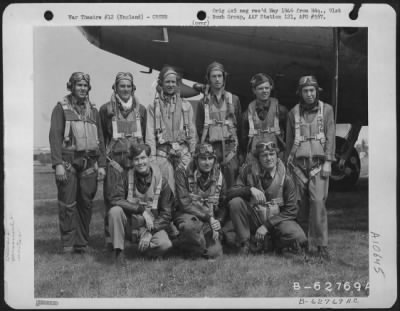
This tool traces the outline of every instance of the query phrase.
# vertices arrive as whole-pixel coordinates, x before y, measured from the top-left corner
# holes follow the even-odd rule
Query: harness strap
[[[139,110],[139,108],[135,108],[134,111],[134,112],[136,119],[136,124],[137,130],[133,135],[138,138],[142,138],[143,137],[142,133],[141,124],[141,118]]]
[[[286,169],[284,165],[282,165],[283,169],[282,179],[281,180],[279,189],[278,194],[278,202],[275,202],[279,204],[283,204],[283,187],[286,175]]]
[[[155,101],[155,121],[156,119],[155,126],[155,130],[161,130],[163,129],[162,122],[162,118],[161,109],[160,105],[159,98],[156,98]]]
[[[279,104],[277,104],[276,107],[276,113],[274,119],[274,125],[275,133],[278,135],[280,135],[281,131],[280,132],[279,119]]]
[[[211,123],[210,118],[209,105],[208,101],[205,101],[204,106],[204,111],[205,115],[203,131],[201,141],[201,143],[204,143],[208,132],[210,123]]]
[[[65,121],[64,138],[64,142],[69,142],[70,138],[69,136],[71,128],[71,121],[67,120]],[[72,110],[66,99],[64,98],[62,103],[61,104],[62,107],[64,112],[68,110]]]
[[[158,184],[157,185],[154,193],[154,197],[152,203],[152,210],[157,210],[158,206],[158,201],[160,196],[162,185],[162,177],[161,177]],[[154,172],[153,173],[154,175]]]
[[[270,109],[271,109],[275,108],[274,121],[274,126],[272,127],[268,127],[264,129],[256,130],[254,124],[254,116],[256,112],[254,108],[255,102],[250,103],[248,111],[249,132],[248,136],[251,137],[249,138],[260,135],[264,133],[274,133],[279,136],[280,132],[279,119],[279,106],[276,100],[273,101],[271,101],[271,105]]]

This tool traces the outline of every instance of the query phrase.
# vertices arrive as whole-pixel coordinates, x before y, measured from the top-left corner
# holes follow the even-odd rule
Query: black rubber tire
[[[347,167],[351,169],[351,173],[347,175],[342,171],[340,171],[338,166],[339,162],[339,157],[336,152],[336,157],[337,161],[332,164],[332,174],[330,178],[330,186],[332,189],[345,191],[345,190],[353,188],[359,179],[360,173],[361,164],[359,155],[356,149],[353,146],[349,159],[345,163],[345,168]],[[336,136],[336,150],[340,150],[344,143],[345,143],[345,139],[341,137]]]

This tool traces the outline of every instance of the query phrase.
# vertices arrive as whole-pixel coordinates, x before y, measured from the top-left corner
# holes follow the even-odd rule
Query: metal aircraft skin
[[[299,101],[296,92],[299,76],[311,74],[316,76],[323,91],[320,95],[322,100],[333,105],[336,112],[336,123],[352,123],[354,129],[346,148],[340,151],[347,163],[350,155],[354,153],[353,147],[361,127],[368,124],[367,65],[367,28],[292,27],[188,27],[176,26],[172,27],[104,26],[86,26],[79,28],[89,42],[102,49],[147,67],[151,70],[159,70],[166,64],[174,66],[182,73],[184,78],[196,82],[205,83],[205,68],[213,61],[221,62],[228,73],[226,88],[240,97],[243,111],[254,97],[252,93],[249,81],[254,74],[261,72],[267,73],[274,79],[275,85],[272,96],[277,97],[282,105],[290,109]],[[194,90],[184,86],[186,94],[195,95]],[[336,65],[338,74],[335,81]]]

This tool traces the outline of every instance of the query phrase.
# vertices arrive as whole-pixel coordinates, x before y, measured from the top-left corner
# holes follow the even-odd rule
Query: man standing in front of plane
[[[190,162],[191,156],[194,152],[197,141],[197,135],[194,123],[193,109],[190,103],[180,96],[180,90],[181,76],[172,66],[164,66],[159,75],[157,89],[154,103],[149,105],[147,109],[147,119],[146,142],[151,148],[151,154],[156,157],[156,161],[160,168],[163,175],[168,181],[171,188],[175,193],[174,169],[180,164],[186,165]]]
[[[113,169],[112,167],[118,165],[125,169],[130,167],[129,150],[130,146],[144,142],[146,126],[146,108],[140,104],[134,94],[136,89],[133,79],[133,75],[128,72],[119,72],[116,76],[114,84],[112,86],[113,92],[109,101],[102,106],[99,111],[106,149],[107,163],[107,172]],[[108,198],[108,185],[110,176],[107,174],[104,181],[105,225],[105,235],[106,245],[110,245],[111,242],[108,230],[108,212],[111,207]]]
[[[271,93],[274,87],[274,83],[271,77],[264,73],[258,73],[253,76],[250,81],[253,93],[256,98],[249,104],[248,108],[244,113],[242,119],[242,133],[241,142],[242,152],[246,157],[247,162],[253,159],[252,155],[258,142],[263,142],[272,141],[281,146],[281,150],[284,150],[285,145],[284,140],[284,132],[286,127],[287,109],[282,105],[280,105],[277,99],[271,96]]]
[[[301,100],[288,114],[286,138],[287,147],[286,154],[288,168],[292,171],[297,188],[299,205],[298,220],[303,228],[307,228],[308,221],[308,236],[309,248],[311,252],[317,251],[321,261],[331,259],[328,250],[328,223],[326,207],[326,200],[328,195],[329,177],[331,173],[331,164],[335,159],[335,127],[333,110],[331,106],[319,100],[319,95],[322,90],[314,76],[304,76],[300,78],[297,93]]]
[[[89,92],[91,88],[89,75],[81,72],[74,72],[67,83],[67,89],[71,92],[54,107],[51,118],[51,125],[49,135],[52,162],[52,166],[55,170],[56,183],[58,191],[59,225],[64,253],[86,252],[89,238],[89,226],[91,221],[93,200],[97,190],[97,178],[104,178],[105,172],[104,168],[105,164],[103,135],[101,130],[99,114],[93,103],[89,99]]]
[[[221,165],[228,189],[234,185],[237,175],[239,167],[239,161],[238,157],[239,149],[239,143],[241,119],[241,108],[239,98],[231,93],[225,90],[227,75],[223,65],[217,62],[213,62],[207,67],[206,78],[207,84],[204,91],[204,98],[199,102],[199,106],[197,112],[196,124],[201,143],[207,142],[212,144],[217,156],[217,161]]]

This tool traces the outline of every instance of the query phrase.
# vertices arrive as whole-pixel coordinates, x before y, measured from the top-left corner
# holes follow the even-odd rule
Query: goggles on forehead
[[[268,143],[262,142],[257,144],[256,147],[256,151],[259,153],[266,151],[276,151],[276,153],[279,149],[276,143],[271,141],[272,142],[266,142]]]
[[[215,155],[214,150],[212,146],[213,145],[207,144],[202,144],[197,146],[196,154],[199,156],[204,155],[209,155],[213,156]]]
[[[299,86],[309,85],[318,86],[318,83],[315,77],[313,76],[304,76],[299,79]]]

